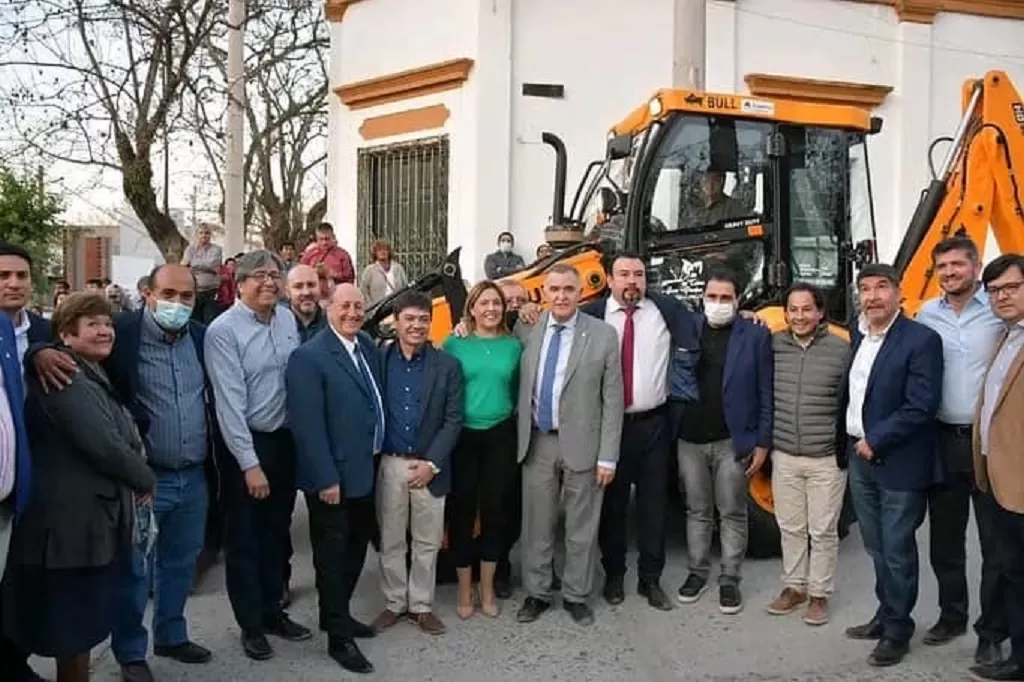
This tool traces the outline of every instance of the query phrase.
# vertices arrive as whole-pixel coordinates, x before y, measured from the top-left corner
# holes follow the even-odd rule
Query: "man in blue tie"
[[[287,408],[297,448],[297,485],[306,495],[318,595],[320,628],[328,634],[328,654],[349,672],[370,673],[374,668],[357,646],[354,638],[373,637],[374,630],[350,616],[350,601],[362,570],[368,545],[376,526],[373,501],[374,458],[381,450],[385,434],[379,356],[370,337],[361,331],[365,307],[361,292],[352,284],[339,284],[333,292],[327,311],[328,327],[291,354],[286,373]]]
[[[582,289],[579,273],[567,264],[551,266],[542,289],[551,309],[533,325],[517,324],[517,333],[524,341],[518,404],[518,461],[523,464],[523,573],[528,596],[516,618],[521,622],[533,622],[551,606],[553,544],[560,497],[565,500],[566,558],[562,581],[563,606],[577,624],[590,625],[594,617],[586,602],[591,592],[603,490],[613,480],[619,453],[624,404],[618,336],[614,328],[600,319],[576,313]]]

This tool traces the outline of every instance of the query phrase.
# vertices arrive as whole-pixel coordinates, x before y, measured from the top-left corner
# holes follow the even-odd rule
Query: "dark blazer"
[[[424,364],[423,368],[420,423],[417,435],[417,454],[437,466],[440,471],[431,481],[428,489],[436,497],[448,495],[451,487],[450,455],[458,439],[463,419],[463,378],[461,366],[456,359],[436,349],[428,343],[422,349]],[[396,343],[381,348],[382,398],[387,405],[387,370],[389,361],[399,350]]]
[[[145,436],[149,427],[149,417],[137,398],[139,387],[139,360],[144,310],[122,312],[115,319],[115,343],[111,354],[103,364],[111,383],[122,401],[132,413],[141,434]],[[212,477],[210,481],[213,492],[219,493],[220,479],[216,454],[223,451],[221,438],[215,414],[214,396],[206,369],[204,354],[205,325],[191,319],[188,324],[188,332],[204,374],[207,427],[208,455],[206,462],[207,473]]]
[[[771,334],[768,328],[738,317],[732,324],[723,374],[723,406],[725,419],[737,458],[742,459],[750,455],[755,446],[771,450],[773,433],[774,377],[774,363]],[[704,316],[700,314],[702,334],[704,327]]]
[[[29,316],[30,324],[28,331],[28,341],[30,346],[39,343],[49,343],[53,341],[52,330],[50,321],[35,313],[26,310],[25,313]]]
[[[24,386],[22,380],[22,369],[18,359],[17,344],[12,323],[7,315],[0,315],[0,365],[3,375],[3,386],[15,429],[16,446],[15,451],[15,482],[11,500],[16,516],[21,516],[29,502],[32,477],[32,462],[25,422]]]
[[[661,314],[670,334],[669,401],[686,403],[697,400],[698,396],[696,369],[700,354],[700,336],[704,318],[700,314],[692,312],[679,300],[674,297],[648,291],[645,297],[652,301]],[[580,311],[604,321],[608,296],[604,296],[580,307]]]
[[[121,404],[103,372],[80,357],[76,357],[80,370],[74,374],[70,385],[63,390],[44,393],[37,378],[31,372],[27,377],[26,426],[34,452],[33,488],[30,501],[16,533],[17,552],[12,552],[22,564],[57,569],[106,566],[131,549],[134,511],[133,492],[151,492],[156,479],[145,461],[142,441],[130,412]]]
[[[941,400],[944,363],[941,337],[927,326],[908,319],[900,313],[887,332],[871,370],[865,395],[862,417],[867,442],[875,454],[876,478],[884,489],[906,491],[922,490],[942,481],[942,465],[937,453],[937,433],[934,422]],[[849,366],[839,387],[839,413],[837,423],[837,463],[842,469],[848,465],[850,440],[846,428],[846,412],[849,400]],[[850,367],[864,338],[856,326],[852,333]]]
[[[340,483],[342,495],[348,498],[360,498],[372,493],[374,480],[374,432],[376,421],[374,398],[364,386],[360,372],[350,354],[332,329],[326,328],[290,354],[286,372],[286,386],[288,418],[297,449],[296,483],[298,488],[309,493],[318,492]],[[382,385],[379,352],[368,335],[360,331],[357,342],[379,389]]]

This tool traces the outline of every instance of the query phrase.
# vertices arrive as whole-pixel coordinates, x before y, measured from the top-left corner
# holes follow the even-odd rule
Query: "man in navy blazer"
[[[0,309],[12,323],[18,363],[22,362],[29,347],[38,344],[47,344],[53,341],[51,329],[49,321],[29,310],[28,306],[32,291],[31,269],[33,264],[30,253],[19,246],[6,242],[0,242]]]
[[[852,639],[879,640],[867,661],[876,667],[898,664],[906,654],[915,625],[911,616],[918,594],[918,553],[915,534],[926,515],[928,488],[942,480],[942,465],[937,453],[937,433],[934,422],[942,397],[943,351],[938,333],[901,315],[898,275],[890,265],[870,264],[861,269],[857,279],[861,316],[852,336],[850,367],[840,389],[837,458],[839,466],[848,469],[853,503],[865,548],[873,560],[878,608],[869,623],[847,629],[846,634]]]
[[[722,555],[719,581],[719,609],[725,614],[737,614],[743,607],[739,586],[742,561],[747,548],[747,480],[762,467],[772,445],[774,366],[771,335],[767,328],[737,316],[740,283],[730,270],[713,266],[709,271],[703,299],[704,309],[698,347],[679,351],[694,357],[699,400],[686,406],[681,424],[678,457],[679,473],[686,497],[689,574],[677,596],[683,604],[696,602],[706,590],[710,571],[710,553],[716,508],[719,514]]]
[[[445,626],[432,609],[436,574],[436,559],[443,540],[445,499],[451,487],[450,457],[461,430],[463,414],[463,382],[461,364],[454,358],[433,348],[429,340],[432,309],[431,299],[421,292],[409,291],[394,299],[393,314],[397,341],[382,349],[382,384],[386,426],[376,483],[376,498],[380,530],[381,585],[386,605],[372,626],[378,631],[390,628],[406,614],[427,634],[443,634]]]
[[[291,353],[286,372],[287,410],[297,450],[296,483],[306,496],[318,596],[320,629],[328,634],[328,654],[347,670],[360,673],[372,673],[373,667],[357,646],[353,638],[374,636],[373,629],[350,616],[350,601],[363,567],[367,548],[376,527],[373,498],[376,455],[382,450],[385,427],[380,355],[371,338],[361,330],[365,315],[365,305],[359,289],[348,282],[335,287],[327,309],[328,327]]]

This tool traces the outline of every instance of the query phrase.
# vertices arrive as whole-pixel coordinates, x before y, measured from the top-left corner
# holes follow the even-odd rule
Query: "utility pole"
[[[224,251],[230,255],[244,251],[244,178],[243,174],[245,121],[244,116],[246,101],[244,73],[244,42],[245,0],[229,0],[228,13],[228,39],[227,62],[228,96],[226,128],[225,198],[225,238]]]
[[[674,0],[674,32],[673,87],[696,90],[704,90],[706,81],[706,50],[707,0]]]

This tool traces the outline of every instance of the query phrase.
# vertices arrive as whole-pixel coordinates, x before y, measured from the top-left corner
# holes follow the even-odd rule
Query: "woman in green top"
[[[452,456],[452,489],[448,497],[450,510],[449,540],[456,562],[458,581],[457,613],[463,620],[473,615],[472,567],[476,558],[480,560],[480,609],[486,616],[496,617],[499,611],[494,592],[494,580],[497,564],[504,552],[508,509],[517,507],[509,501],[515,491],[517,465],[515,407],[518,391],[518,377],[522,343],[510,333],[505,321],[506,302],[500,288],[489,280],[475,285],[468,294],[463,320],[469,334],[463,338],[451,336],[444,341],[442,348],[461,362],[464,378],[464,421],[458,444]],[[478,512],[480,527],[478,543],[474,546],[473,533]]]

